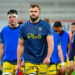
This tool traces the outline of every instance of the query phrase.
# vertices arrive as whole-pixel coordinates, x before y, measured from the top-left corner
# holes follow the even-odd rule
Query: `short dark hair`
[[[74,22],[70,25],[75,25],[75,22]]]
[[[7,14],[7,15],[12,14],[17,14],[18,16],[18,11],[14,9],[12,9],[8,11]]]
[[[53,26],[54,27],[62,27],[62,25],[60,21],[56,21]]]
[[[36,4],[32,4],[31,6],[30,4],[30,8],[34,8],[37,7],[40,11],[40,6]]]

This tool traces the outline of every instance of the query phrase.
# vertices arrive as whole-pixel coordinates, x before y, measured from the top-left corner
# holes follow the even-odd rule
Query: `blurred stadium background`
[[[70,24],[73,22],[75,22],[75,0],[0,0],[0,32],[2,28],[3,27],[8,24],[8,20],[7,17],[8,19],[7,12],[11,9],[17,9],[19,13],[19,21],[25,21],[29,19],[29,6],[32,4],[36,4],[40,5],[42,13],[41,12],[40,18],[43,18],[41,19],[45,18],[49,18],[50,20],[50,24],[53,25],[53,24],[56,20],[60,20],[62,22],[64,30],[65,29],[68,33],[70,30]],[[75,73],[72,74],[75,75]]]
[[[36,4],[40,5],[42,13],[40,17],[43,19],[44,18],[49,18],[52,25],[53,25],[53,24],[56,20],[60,20],[62,22],[63,26],[63,28],[69,32],[70,30],[70,26],[71,22],[74,22],[75,20],[75,0],[0,0],[0,31],[2,28],[3,27],[8,24],[7,13],[8,10],[11,9],[17,9],[19,13],[19,20],[23,20],[24,21],[29,19],[29,8],[30,4]]]

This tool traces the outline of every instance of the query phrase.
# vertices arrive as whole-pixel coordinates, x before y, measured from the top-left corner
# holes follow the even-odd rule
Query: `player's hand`
[[[74,62],[70,62],[70,66],[68,68],[68,72],[73,72],[74,68]]]
[[[74,69],[70,67],[68,67],[68,72],[70,73],[71,71],[72,73]]]
[[[21,67],[24,67],[24,59],[21,63]]]
[[[17,72],[18,70],[21,71],[21,65],[19,64],[17,64],[16,69]]]
[[[74,62],[70,62],[70,68],[73,69],[74,69]]]
[[[50,58],[46,57],[43,62],[43,64],[49,64],[50,62]]]
[[[59,71],[65,72],[65,66],[61,66],[61,70]]]

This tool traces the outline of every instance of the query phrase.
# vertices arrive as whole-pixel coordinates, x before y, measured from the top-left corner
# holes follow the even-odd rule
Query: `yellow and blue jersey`
[[[40,19],[41,20],[37,23],[32,23],[29,21],[25,22],[27,23],[22,24],[20,29],[19,38],[24,40],[24,60],[27,61],[34,63],[42,63],[47,54],[47,44],[46,37],[50,35],[52,35],[52,31],[50,25],[46,22]]]

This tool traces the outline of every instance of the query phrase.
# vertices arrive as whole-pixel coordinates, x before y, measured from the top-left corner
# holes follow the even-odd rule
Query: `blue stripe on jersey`
[[[7,26],[3,28],[1,32],[1,35],[0,44],[4,44],[5,47],[3,60],[6,61],[10,61],[17,60],[17,47],[18,43],[19,33],[20,26],[16,28],[11,28],[8,26]]]
[[[25,61],[28,61],[34,63],[42,63],[47,54],[47,44],[46,37],[52,34],[51,29],[49,24],[42,20],[41,19],[38,23],[34,24],[35,23],[30,23],[30,21],[28,21],[21,26],[20,31],[20,39],[23,39],[25,43],[24,44],[24,57]]]
[[[58,34],[53,30],[53,36],[54,44],[54,48],[53,52],[51,56],[51,60],[50,63],[55,63],[56,64],[57,63],[58,53],[58,45],[61,45],[60,38]]]
[[[69,34],[65,31],[63,30],[61,34],[59,34],[61,42],[61,46],[64,58],[65,63],[67,59],[66,57],[67,51],[68,43],[70,43],[70,39]],[[59,56],[58,58],[58,62],[60,62]]]

